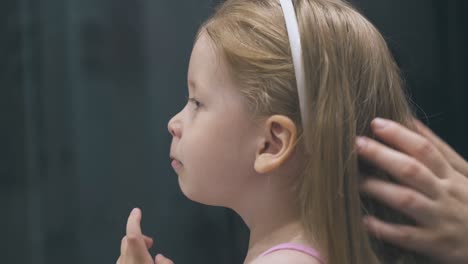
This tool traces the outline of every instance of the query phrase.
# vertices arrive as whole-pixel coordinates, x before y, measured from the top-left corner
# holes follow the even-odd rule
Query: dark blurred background
[[[168,157],[170,143],[167,122],[185,103],[187,66],[196,30],[219,0],[132,0],[1,0],[0,5],[0,209],[0,263],[50,264],[113,263],[117,259],[128,213],[137,206],[143,209],[143,231],[156,239],[152,254],[161,252],[178,263],[241,263],[246,252],[248,232],[239,218],[228,209],[205,206],[189,201],[180,191]],[[403,72],[411,98],[419,108],[418,115],[436,132],[466,158],[468,153],[467,90],[468,2],[463,0],[354,0],[355,4],[384,34]]]

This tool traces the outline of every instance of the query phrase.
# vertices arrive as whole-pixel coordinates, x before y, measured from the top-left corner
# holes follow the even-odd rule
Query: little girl
[[[359,194],[359,184],[368,173],[389,180],[388,174],[358,160],[355,142],[357,134],[373,137],[369,127],[375,116],[390,119],[411,127],[412,113],[405,96],[397,67],[382,37],[372,24],[345,2],[338,0],[226,0],[200,28],[193,48],[188,71],[188,104],[168,123],[169,130],[173,137],[170,154],[182,192],[191,200],[206,204],[231,208],[240,215],[250,229],[249,247],[245,262],[254,264],[271,263],[420,263],[422,257],[373,239],[368,235],[361,222],[362,216],[370,213],[384,220],[402,223],[409,221],[395,211]],[[153,243],[149,238],[142,239],[139,224],[141,212],[136,208],[129,219],[126,238],[122,241],[122,250],[128,247],[136,248],[128,259],[119,259],[118,263],[155,263],[145,249]],[[173,263],[161,255],[157,255],[156,263]]]

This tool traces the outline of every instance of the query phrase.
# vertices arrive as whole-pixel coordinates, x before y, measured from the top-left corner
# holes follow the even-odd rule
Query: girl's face
[[[205,204],[229,207],[249,186],[249,181],[255,173],[254,164],[258,129],[250,117],[243,103],[243,99],[230,77],[223,59],[217,52],[209,36],[204,32],[195,44],[191,55],[188,72],[188,82],[189,100],[183,109],[169,121],[168,128],[173,137],[170,153],[174,168],[178,175],[179,184],[184,194],[190,199]]]

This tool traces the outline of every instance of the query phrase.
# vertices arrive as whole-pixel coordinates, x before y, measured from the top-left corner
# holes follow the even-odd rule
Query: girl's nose
[[[177,116],[172,117],[168,123],[168,130],[170,134],[174,137],[179,137],[180,139],[181,133],[181,125],[180,120],[177,119],[178,114]]]

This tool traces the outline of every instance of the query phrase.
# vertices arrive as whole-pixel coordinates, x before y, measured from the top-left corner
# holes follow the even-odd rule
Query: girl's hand
[[[142,216],[140,208],[134,208],[128,218],[126,229],[126,236],[122,239],[121,246],[121,254],[117,261],[117,264],[155,264],[153,263],[162,264],[175,264],[171,261],[160,254],[157,255],[154,261],[148,250],[154,244],[152,239],[142,234],[140,225]]]
[[[378,138],[393,147],[393,149],[368,138],[358,138],[358,151],[361,157],[386,171],[395,177],[402,185],[398,185],[373,178],[365,180],[362,186],[362,190],[369,195],[404,213],[416,221],[417,226],[401,225],[388,223],[371,216],[365,217],[364,222],[370,233],[382,239],[400,246],[435,258],[446,263],[468,263],[468,163],[444,142],[436,136],[419,121],[415,121],[419,134],[411,131],[397,123],[389,120],[377,119],[371,123],[372,130]]]

